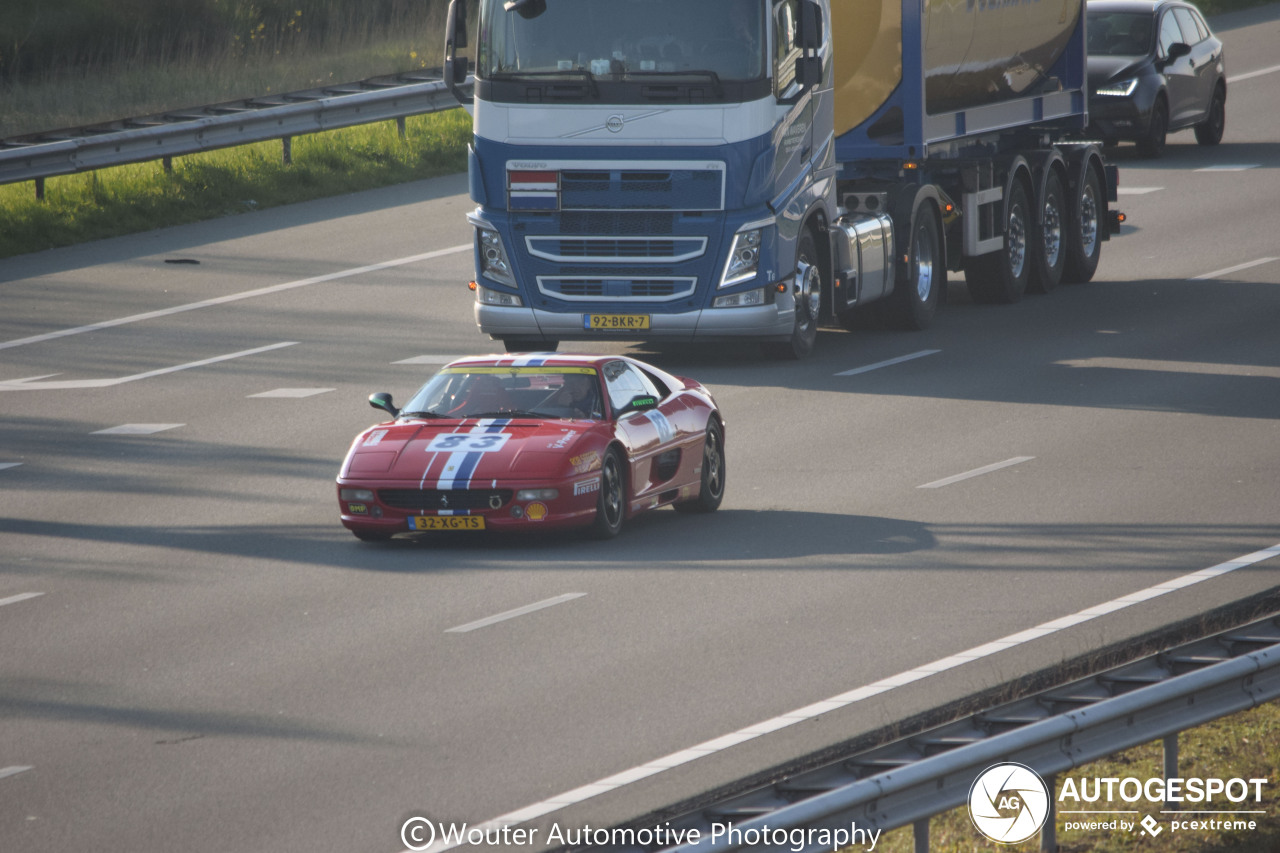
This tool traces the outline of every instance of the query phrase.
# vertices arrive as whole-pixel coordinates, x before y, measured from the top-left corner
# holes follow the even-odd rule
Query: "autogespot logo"
[[[1049,811],[1050,797],[1047,785],[1037,773],[1024,765],[1013,763],[1002,763],[990,767],[977,777],[971,788],[969,798],[969,810],[972,822],[983,835],[995,842],[1012,844],[1022,842],[1034,836],[1041,830]]]

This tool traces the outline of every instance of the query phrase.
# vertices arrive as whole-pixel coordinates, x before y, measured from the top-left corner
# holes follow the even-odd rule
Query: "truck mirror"
[[[819,51],[822,44],[822,21],[821,8],[815,0],[803,0],[800,6],[800,16],[796,36],[796,47],[804,51]]]
[[[458,49],[467,47],[466,19],[467,15],[466,0],[451,0],[448,9],[446,28],[446,42],[444,54],[444,79],[454,97],[462,104],[468,101],[459,86],[466,81],[468,66],[467,58],[457,56]]]
[[[805,88],[815,86],[821,83],[822,73],[821,59],[817,57],[801,57],[796,60],[795,79],[796,83]]]

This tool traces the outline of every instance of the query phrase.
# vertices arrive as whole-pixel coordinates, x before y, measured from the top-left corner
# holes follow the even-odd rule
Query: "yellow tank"
[[[836,135],[841,135],[866,121],[884,102],[903,79],[903,5],[914,2],[923,3],[923,69],[927,114],[939,114],[993,103],[1033,91],[1062,54],[1082,13],[1083,0],[830,0]]]

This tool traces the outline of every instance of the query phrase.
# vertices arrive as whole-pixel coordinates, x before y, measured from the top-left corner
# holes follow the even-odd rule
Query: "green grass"
[[[171,225],[465,170],[465,147],[470,137],[469,118],[462,109],[409,120],[407,140],[399,140],[391,123],[332,132],[294,139],[292,167],[282,165],[279,141],[178,158],[172,175],[165,175],[158,161],[47,180],[45,202],[36,202],[33,182],[0,186],[0,258]],[[251,54],[227,52],[219,62],[175,53],[162,67],[128,58],[121,48],[103,48],[103,55],[116,57],[106,66],[84,65],[19,81],[0,82],[0,137],[154,113],[164,110],[342,82],[438,64],[442,42],[441,3],[434,3],[408,32],[389,31],[353,17],[295,51],[284,50],[287,40]],[[1268,0],[1200,0],[1208,15],[1260,5]]]
[[[1267,814],[1257,816],[1258,828],[1251,832],[1226,833],[1211,831],[1162,832],[1156,839],[1141,834],[1100,831],[1063,831],[1063,816],[1057,818],[1060,853],[1275,853],[1280,850],[1280,703],[1272,702],[1250,711],[1224,718],[1181,734],[1179,741],[1179,770],[1181,777],[1266,778],[1271,783],[1263,788],[1263,804],[1231,807],[1263,810]],[[974,851],[1039,850],[1038,839],[1018,845],[1001,845],[987,840],[972,827],[966,806],[933,818],[930,827],[931,853],[970,853]],[[1162,747],[1159,742],[1147,744],[1085,766],[1067,775],[1076,778],[1136,777],[1141,780],[1162,777]],[[884,833],[876,847],[877,853],[910,853],[913,849],[912,829],[908,827]],[[1125,817],[1138,822],[1148,813],[1167,823],[1168,815],[1159,815],[1160,805],[1118,803],[1110,808],[1136,808],[1140,814]]]
[[[45,201],[36,201],[33,182],[0,186],[0,258],[145,230],[463,171],[466,167],[466,146],[471,136],[470,118],[464,110],[458,109],[407,119],[405,139],[399,138],[395,122],[366,125],[295,138],[292,147],[292,165],[283,165],[281,142],[274,141],[175,158],[172,174],[166,174],[158,161],[46,179]]]

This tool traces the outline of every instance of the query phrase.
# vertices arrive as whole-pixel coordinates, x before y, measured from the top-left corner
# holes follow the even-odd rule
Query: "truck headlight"
[[[1125,80],[1112,83],[1101,86],[1096,90],[1096,94],[1101,96],[1122,97],[1128,97],[1132,95],[1138,84],[1138,80],[1135,78]]]
[[[749,280],[757,275],[758,270],[762,237],[762,229],[757,228],[738,232],[735,236],[719,287],[726,287]]]
[[[494,281],[515,288],[516,283],[506,251],[500,236],[496,231],[479,228],[477,230],[480,254],[481,274]]]
[[[516,294],[489,288],[477,284],[476,291],[476,301],[482,304],[506,307],[523,307],[523,301],[520,296]]]

